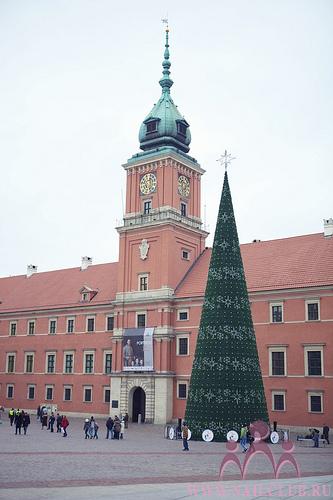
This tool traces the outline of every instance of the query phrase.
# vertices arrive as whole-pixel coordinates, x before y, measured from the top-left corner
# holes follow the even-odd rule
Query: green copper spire
[[[191,136],[188,123],[180,113],[173,101],[170,94],[170,89],[173,83],[170,77],[170,72],[169,33],[169,29],[167,26],[165,41],[164,59],[162,64],[163,68],[163,75],[159,82],[162,88],[162,94],[159,100],[145,119],[141,125],[139,133],[140,148],[145,151],[155,150],[164,147],[171,147],[186,154],[189,150],[189,145],[191,141]]]
[[[162,91],[165,92],[170,93],[170,89],[173,84],[173,81],[169,78],[170,73],[170,69],[171,63],[169,60],[170,56],[169,51],[169,45],[168,41],[169,35],[169,29],[167,26],[166,31],[166,38],[164,56],[164,60],[162,64],[163,68],[163,76],[159,82],[162,88]]]

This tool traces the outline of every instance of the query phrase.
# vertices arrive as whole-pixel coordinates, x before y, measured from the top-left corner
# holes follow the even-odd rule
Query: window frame
[[[57,318],[50,318],[49,320],[48,333],[52,335],[55,335],[57,332]]]
[[[45,373],[48,374],[55,374],[56,372],[56,352],[52,351],[48,351],[47,353],[46,351],[45,368]],[[49,371],[49,356],[54,356],[53,371]]]
[[[189,308],[180,308],[182,309],[177,309],[177,321],[182,321],[180,322],[189,321]],[[186,313],[187,317],[185,318],[181,318],[180,315]]]
[[[140,312],[136,312],[136,322],[137,328],[146,328],[147,322],[147,312],[145,311],[138,311]],[[140,326],[138,322],[139,320],[139,316],[144,316],[145,320],[145,324],[144,326]]]
[[[71,334],[75,332],[75,317],[67,317],[66,320],[66,332],[67,334]],[[69,326],[69,322],[72,321],[73,323],[73,327],[72,331],[70,331]]]
[[[7,384],[6,385],[6,399],[10,399],[10,400],[14,399],[15,393],[15,385],[13,383],[9,383]],[[11,389],[12,394],[10,397],[9,394],[9,389]]]
[[[68,375],[73,374],[74,372],[74,366],[75,352],[73,351],[64,351],[63,358],[63,374]],[[66,356],[72,356],[71,371],[66,371],[66,367],[67,365],[66,360]]]
[[[10,352],[6,353],[6,372],[7,374],[11,373],[15,373],[16,363],[16,352]],[[13,357],[13,370],[9,370],[9,358],[12,357]]]
[[[283,345],[279,346],[278,345],[276,346],[269,346],[268,351],[269,349],[269,376],[272,377],[286,377],[287,375],[287,346]],[[273,353],[275,352],[283,352],[284,354],[284,374],[273,374]]]
[[[108,331],[112,332],[114,329],[114,316],[113,314],[111,315],[107,315],[106,318],[106,331]],[[109,329],[109,319],[112,319],[112,329]]]
[[[54,399],[54,385],[52,384],[46,384],[45,387],[45,401],[53,401]],[[48,391],[51,390],[52,392],[52,397],[50,398],[46,397],[48,396]]]
[[[10,321],[9,324],[9,336],[16,336],[17,334],[18,325],[18,321],[14,320],[15,321]],[[16,332],[12,333],[12,327],[14,327],[15,326],[15,331]]]
[[[305,376],[308,377],[313,377],[317,378],[324,377],[324,347],[322,344],[320,345],[311,344],[313,345],[304,345],[304,362]],[[318,375],[309,374],[308,352],[315,352],[318,351],[322,354],[320,355],[321,363],[321,373],[322,374]]]
[[[152,199],[151,198],[143,200],[143,215],[149,215],[151,212],[153,208],[152,207]]]
[[[307,393],[308,399],[308,413],[319,414],[323,414],[324,412],[324,395],[323,391],[318,391],[314,390],[312,391],[308,391],[308,395]],[[318,397],[319,395],[320,399],[321,409],[322,410],[318,411],[311,410],[311,397],[313,397],[313,396]]]
[[[24,373],[27,374],[34,373],[35,355],[35,353],[33,352],[25,352],[24,363]],[[32,356],[31,372],[30,369],[29,371],[27,370],[28,366],[28,356]]]
[[[86,333],[91,333],[96,332],[96,316],[94,315],[90,315],[86,317]],[[93,330],[89,329],[89,322],[92,321],[93,319]]]
[[[110,375],[112,372],[112,352],[111,350],[107,350],[103,352],[103,373],[106,375]],[[106,364],[106,360],[108,355],[111,355],[111,362],[110,371],[107,371],[106,368],[107,368]]]
[[[83,402],[86,403],[93,403],[93,386],[91,385],[84,385],[83,388]],[[86,394],[86,390],[90,390],[90,394],[91,396],[90,400],[86,400],[85,398]]]
[[[28,320],[27,321],[27,335],[35,335],[36,331],[36,320],[34,319],[30,319]],[[30,325],[33,325],[32,332],[31,334],[30,329],[31,331]]]
[[[182,357],[189,356],[189,334],[182,334],[176,337],[177,341],[176,346],[176,355]],[[188,340],[187,341],[187,350],[186,354],[180,353],[180,341],[184,339]]]
[[[181,256],[182,260],[184,260],[189,261],[190,259],[190,252],[191,254],[190,250],[183,248],[181,250]],[[184,255],[185,253],[186,255],[186,256]]]
[[[110,404],[111,402],[111,391],[110,386],[104,386],[103,389],[103,402],[107,404]],[[106,392],[109,392],[109,401],[106,400]]]
[[[142,273],[138,274],[138,291],[147,291],[149,288],[149,273]],[[143,280],[145,281],[142,281]]]
[[[187,217],[187,203],[183,201],[181,201],[180,204],[180,212],[182,217]]]
[[[64,384],[63,387],[63,401],[65,402],[72,401],[73,399],[73,385],[68,384]],[[69,390],[70,390],[70,399],[66,399],[66,391]]]
[[[186,400],[187,400],[188,396],[188,382],[187,380],[183,380],[179,379],[181,380],[177,380],[177,399]],[[185,397],[181,397],[179,394],[179,386],[181,385],[185,385],[186,387],[186,395]]]
[[[83,352],[83,373],[86,374],[94,374],[95,364],[95,351],[88,350]],[[87,371],[87,356],[92,356],[91,371]]]
[[[286,391],[284,390],[272,390],[271,395],[272,393],[272,411],[279,412],[286,412]],[[275,401],[274,397],[277,396],[283,396],[283,409],[279,409],[275,408]]]
[[[276,302],[271,302],[269,303],[270,307],[270,323],[273,324],[279,324],[284,323],[284,303],[283,301],[280,301]],[[281,321],[274,321],[273,307],[281,307]]]
[[[36,399],[36,384],[28,384],[27,387],[27,400],[32,401]],[[34,397],[32,399],[30,396],[30,390],[33,389],[34,393]]]
[[[320,321],[320,300],[318,299],[307,299],[305,302],[305,317],[307,322],[316,322]],[[317,304],[318,308],[318,318],[316,319],[309,319],[309,313],[308,306],[312,304]]]

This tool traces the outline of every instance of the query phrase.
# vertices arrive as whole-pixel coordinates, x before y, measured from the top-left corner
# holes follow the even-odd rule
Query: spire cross
[[[162,18],[161,21],[163,24],[166,24],[166,31],[170,30],[169,29],[168,22],[168,17],[164,17],[166,18]]]
[[[220,166],[224,165],[225,169],[226,172],[228,167],[228,166],[231,162],[231,161],[235,159],[237,157],[232,157],[230,153],[229,152],[228,154],[226,149],[223,156],[222,154],[220,158],[215,161],[217,161],[222,165]]]

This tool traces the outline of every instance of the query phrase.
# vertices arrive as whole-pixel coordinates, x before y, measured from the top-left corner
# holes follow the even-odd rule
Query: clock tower
[[[143,121],[140,128],[139,137],[141,152],[134,155],[123,166],[127,175],[126,198],[126,208],[122,226],[117,228],[120,236],[120,247],[119,251],[120,269],[117,291],[125,293],[140,291],[140,275],[147,274],[144,285],[150,290],[174,289],[189,268],[204,249],[207,233],[202,229],[200,182],[204,171],[193,157],[188,155],[191,137],[188,123],[178,110],[171,97],[170,89],[174,82],[170,79],[170,70],[168,32],[167,27],[163,67],[163,75],[159,83],[162,88],[162,94],[157,103]],[[142,242],[147,242],[146,254],[140,250]]]

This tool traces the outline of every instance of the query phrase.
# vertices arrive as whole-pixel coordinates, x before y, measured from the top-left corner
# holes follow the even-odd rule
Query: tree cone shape
[[[228,430],[240,431],[241,426],[257,420],[262,420],[268,423],[268,414],[253,325],[238,237],[227,173],[225,173],[224,181],[209,270],[189,390],[185,418],[192,432],[192,439],[202,439],[202,430],[207,429],[214,431],[214,440],[225,441]]]

